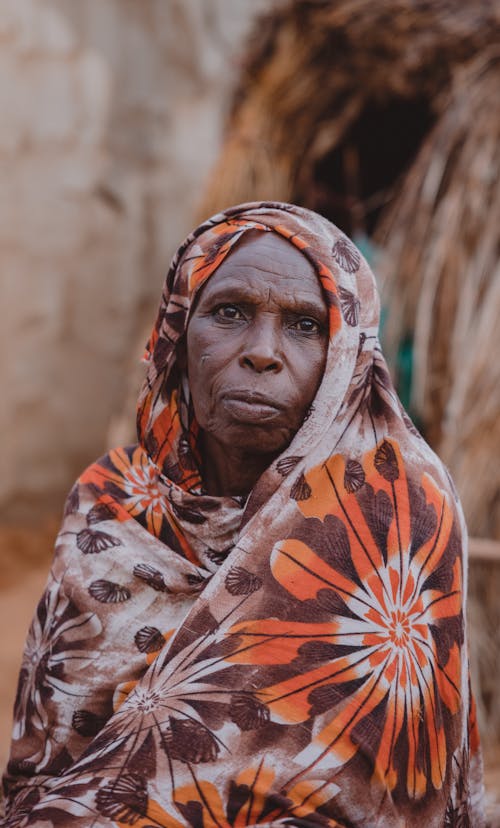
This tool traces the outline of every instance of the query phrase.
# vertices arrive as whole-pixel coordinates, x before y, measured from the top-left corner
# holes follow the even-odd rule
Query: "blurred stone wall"
[[[1,0],[0,15],[0,257],[2,323],[0,327],[1,429],[0,504],[4,518],[21,519],[58,504],[75,475],[104,449],[109,418],[122,409],[132,353],[140,358],[139,336],[149,315],[151,320],[169,257],[191,226],[192,217],[207,174],[219,147],[224,114],[231,88],[237,77],[242,41],[256,13],[269,6],[272,0],[25,0]]]

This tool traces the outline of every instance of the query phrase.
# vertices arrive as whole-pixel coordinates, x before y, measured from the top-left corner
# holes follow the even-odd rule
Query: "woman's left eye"
[[[226,304],[218,307],[215,310],[215,315],[216,317],[228,320],[241,319],[243,315],[242,314],[238,307],[230,304]]]
[[[301,332],[308,333],[315,333],[319,331],[320,327],[319,323],[315,320],[311,318],[302,318],[296,321],[291,327]]]

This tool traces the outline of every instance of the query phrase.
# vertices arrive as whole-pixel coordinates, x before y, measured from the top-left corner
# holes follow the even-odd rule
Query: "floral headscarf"
[[[48,584],[30,631],[20,676],[11,758],[3,783],[8,796],[6,825],[119,825],[219,828],[258,825],[331,826],[482,825],[481,766],[473,701],[470,695],[464,625],[466,542],[462,513],[447,472],[412,425],[396,397],[378,341],[378,298],[372,273],[355,246],[332,224],[310,211],[290,205],[264,202],[236,206],[208,220],[189,236],[173,259],[146,354],[150,367],[138,402],[138,445],[113,450],[84,472],[70,494]],[[323,379],[305,421],[285,451],[260,478],[247,500],[206,495],[200,471],[198,431],[186,379],[176,360],[196,293],[248,230],[279,233],[297,247],[314,265],[328,309],[330,341]]]

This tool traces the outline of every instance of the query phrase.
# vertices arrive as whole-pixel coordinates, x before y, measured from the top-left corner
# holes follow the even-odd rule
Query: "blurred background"
[[[500,0],[204,0],[3,0],[0,9],[0,237],[2,317],[0,358],[2,450],[0,456],[0,763],[6,760],[16,676],[26,629],[44,583],[66,492],[83,468],[112,445],[134,441],[134,403],[142,377],[140,361],[169,260],[181,240],[198,221],[228,205],[252,199],[279,199],[309,206],[331,219],[356,241],[375,269],[383,298],[383,341],[401,397],[424,435],[450,468],[463,502],[471,536],[469,587],[470,654],[486,757],[490,825],[500,825],[500,389]]]

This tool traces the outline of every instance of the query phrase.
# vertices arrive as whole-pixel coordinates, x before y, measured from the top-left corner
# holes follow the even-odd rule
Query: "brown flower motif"
[[[297,501],[303,501],[309,499],[311,495],[312,491],[310,486],[306,481],[304,474],[301,474],[295,482],[290,490],[290,494],[291,498]]]
[[[365,473],[362,466],[357,460],[349,459],[346,463],[344,475],[344,484],[345,488],[348,493],[353,493],[359,490],[365,481]]]
[[[236,694],[231,698],[230,715],[231,720],[243,731],[246,731],[258,728],[265,724],[269,721],[270,715],[268,707],[250,695]]]
[[[103,815],[126,824],[133,825],[142,817],[146,816],[148,799],[145,780],[141,775],[134,773],[128,773],[121,776],[115,781],[109,783],[99,790],[96,795],[96,805],[99,812]]]
[[[399,478],[399,471],[397,459],[393,446],[388,441],[384,440],[376,452],[374,460],[375,467],[382,477],[391,482],[393,482]]]
[[[262,585],[262,579],[258,576],[239,566],[235,566],[228,573],[225,580],[225,586],[229,593],[233,595],[248,595],[258,590]]]
[[[164,592],[168,591],[163,576],[159,570],[148,564],[140,563],[135,566],[133,570],[134,576],[141,579],[156,591],[160,592]]]
[[[347,324],[352,327],[357,326],[359,321],[359,313],[360,303],[358,298],[350,291],[340,286],[338,290],[339,294],[342,315]]]
[[[278,461],[276,468],[280,475],[284,477],[288,475],[296,466],[302,458],[299,456],[289,456],[282,459]]]
[[[166,732],[165,736],[169,754],[172,759],[197,764],[216,760],[220,749],[217,742],[209,730],[198,722],[187,719],[177,719],[170,716],[170,729]]]
[[[334,245],[332,249],[332,255],[337,263],[345,272],[354,273],[359,269],[361,259],[358,249],[345,237],[339,239]]]
[[[121,540],[107,533],[86,528],[77,533],[76,540],[78,548],[85,554],[96,554],[113,547],[121,545]]]
[[[161,650],[165,643],[165,639],[159,629],[153,626],[145,626],[138,630],[134,637],[135,644],[140,652],[150,654]]]
[[[116,583],[104,579],[100,579],[91,583],[88,589],[91,596],[102,603],[121,603],[130,599],[131,593],[129,589]]]

